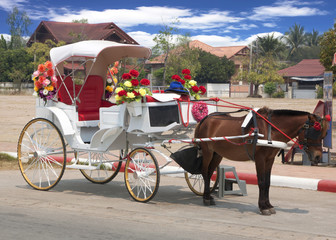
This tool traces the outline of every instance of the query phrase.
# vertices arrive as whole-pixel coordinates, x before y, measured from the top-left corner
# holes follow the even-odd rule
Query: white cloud
[[[183,29],[194,30],[199,30],[216,29],[229,25],[227,24],[237,23],[245,19],[239,17],[235,17],[230,11],[223,11],[211,10],[208,12],[197,12],[192,9],[172,7],[153,6],[147,7],[144,6],[133,9],[108,9],[101,11],[97,11],[84,9],[77,12],[71,12],[66,9],[49,10],[50,20],[57,21],[70,22],[75,19],[88,19],[88,23],[113,22],[122,28],[129,28],[141,25],[147,25],[156,26],[169,25],[176,20],[178,20],[176,27]],[[34,17],[41,17],[41,15],[37,13]]]
[[[0,34],[0,36],[3,35],[3,36],[6,41],[10,41],[11,39],[11,35],[5,33],[1,33],[3,34]]]
[[[263,23],[263,26],[272,28],[278,26],[274,23]]]
[[[291,17],[308,16],[323,15],[327,14],[327,12],[313,7],[309,7],[306,5],[318,4],[321,2],[308,3],[310,2],[302,2],[295,0],[291,1],[277,1],[274,5],[270,6],[265,6],[255,7],[253,10],[253,15],[249,17],[248,18],[252,20],[265,20],[276,17]]]
[[[256,37],[263,37],[273,33],[275,38],[282,36],[283,34],[279,32],[267,32],[265,33],[260,33],[252,35],[246,39],[242,39],[238,37],[223,36],[213,35],[200,35],[192,36],[192,40],[198,40],[207,44],[214,47],[231,46],[235,46],[248,45],[258,38]]]
[[[144,24],[149,25],[157,25],[170,24],[174,19],[182,17],[188,15],[192,15],[189,9],[170,8],[168,7],[152,6],[154,7],[138,7],[134,9],[107,9],[103,11],[83,10],[78,11],[80,12],[68,12],[63,14],[59,14],[55,13],[51,16],[51,20],[55,21],[59,21],[70,22],[75,19],[88,19],[88,23],[114,22],[120,27],[123,28],[131,27]]]
[[[127,34],[129,35],[136,41],[141,45],[148,47],[152,47],[156,44],[155,43],[153,40],[156,35],[157,34],[151,34],[146,32],[140,31],[136,31],[132,32],[128,32]]]
[[[209,45],[214,47],[225,46],[229,46],[246,45],[245,42],[240,40],[239,37],[233,38],[229,36],[208,35],[195,35],[197,36],[192,36],[192,40],[198,40]]]
[[[25,3],[27,3],[27,0],[1,0],[0,3],[0,8],[1,8],[6,11],[12,11],[13,7],[17,6],[18,7],[22,6]]]

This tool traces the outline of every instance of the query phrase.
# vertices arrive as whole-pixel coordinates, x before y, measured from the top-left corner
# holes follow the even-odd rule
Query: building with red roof
[[[303,59],[302,61],[295,65],[278,71],[279,74],[283,76],[284,79],[287,86],[292,88],[292,98],[312,98],[316,97],[316,85],[323,85],[324,75],[325,69],[318,59]]]
[[[115,24],[113,22],[92,24],[86,23],[60,22],[50,21],[42,21],[31,36],[27,43],[27,46],[31,46],[35,42],[44,42],[49,39],[57,43],[64,40],[67,44],[75,42],[79,40],[107,40],[116,42],[120,43],[135,44],[139,44]]]

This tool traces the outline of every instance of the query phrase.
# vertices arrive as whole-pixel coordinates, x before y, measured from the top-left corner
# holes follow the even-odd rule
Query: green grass
[[[0,161],[6,161],[10,162],[17,161],[17,158],[13,157],[8,154],[4,153],[0,153]]]

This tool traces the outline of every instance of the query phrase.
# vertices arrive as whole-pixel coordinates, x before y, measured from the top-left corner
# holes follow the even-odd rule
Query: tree
[[[329,29],[329,31],[325,32],[321,38],[320,43],[321,50],[320,55],[320,61],[327,71],[333,71],[335,75],[336,71],[336,66],[332,66],[333,56],[334,58],[334,53],[336,53],[336,22],[333,29]]]
[[[14,82],[19,85],[23,81],[28,81],[31,79],[31,75],[34,70],[33,65],[33,58],[25,49],[21,48],[22,49],[6,50],[0,49],[0,82]]]
[[[31,45],[31,47],[27,48],[27,52],[33,56],[34,56],[34,68],[36,69],[38,65],[38,64],[43,63],[48,60],[50,60],[50,52],[51,48],[52,48],[64,45],[67,44],[63,41],[61,41],[56,44],[56,43],[49,39],[44,42],[45,43],[36,42]]]
[[[85,19],[83,18],[79,20],[72,20],[73,23],[81,23],[82,25],[80,29],[80,32],[75,32],[73,31],[69,32],[69,37],[70,35],[72,39],[71,42],[73,43],[85,40],[89,39],[88,38],[88,37],[84,32],[86,23],[87,25],[88,23],[88,19]]]
[[[306,37],[307,45],[311,47],[316,46],[320,45],[319,44],[320,38],[321,40],[321,35],[319,35],[319,32],[313,29],[312,33],[306,33]]]
[[[166,73],[167,69],[166,68],[169,52],[176,46],[174,42],[174,34],[177,34],[178,30],[175,26],[178,22],[177,20],[170,24],[172,26],[164,25],[162,30],[160,30],[158,36],[157,34],[153,40],[156,44],[153,48],[152,50],[153,54],[158,56],[159,55],[163,54],[164,58],[163,63],[163,85],[165,85]]]
[[[254,90],[253,95],[256,96],[258,95],[258,89],[260,84],[264,84],[268,82],[276,82],[281,83],[284,81],[282,77],[277,72],[278,69],[276,63],[274,59],[271,55],[266,55],[268,56],[257,57],[259,58],[252,62],[251,70],[244,70],[239,73],[236,77],[236,81],[242,79],[254,85]]]
[[[25,11],[20,12],[17,7],[14,7],[12,11],[8,16],[6,22],[9,25],[10,29],[11,37],[11,41],[10,45],[11,49],[17,49],[22,47],[25,45],[25,41],[23,39],[24,34],[29,35],[29,31],[28,28],[30,24],[31,26],[31,22],[28,16]]]
[[[208,52],[203,51],[199,49],[199,61],[201,66],[200,70],[195,78],[196,81],[200,83],[224,83],[229,82],[230,78],[234,74],[235,70],[234,62],[230,60],[228,60],[225,56],[222,58],[216,56]]]
[[[0,44],[0,49],[8,50],[6,49],[8,49],[7,46],[7,42],[3,36],[4,35],[1,35]]]
[[[306,38],[305,34],[304,27],[300,26],[295,23],[295,25],[291,27],[290,26],[289,32],[286,32],[284,38],[286,41],[289,48],[288,59],[294,59],[294,56],[296,56],[300,55],[300,49],[304,46],[306,42]]]
[[[257,48],[257,54],[259,54],[262,56],[270,55],[279,59],[282,52],[283,53],[285,49],[285,48],[284,44],[279,40],[279,38],[274,37],[274,33],[270,34],[269,34],[263,37],[259,37],[258,35],[256,42]]]
[[[181,74],[182,70],[188,68],[191,72],[192,77],[195,77],[199,71],[201,66],[199,60],[198,62],[199,56],[199,50],[190,48],[189,43],[191,41],[189,36],[187,33],[186,35],[180,36],[177,41],[176,46],[170,53],[167,60],[166,67],[165,82],[170,82],[172,81],[171,77],[176,74]]]

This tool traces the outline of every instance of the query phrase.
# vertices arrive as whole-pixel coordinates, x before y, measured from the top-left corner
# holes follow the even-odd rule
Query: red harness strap
[[[265,121],[269,124],[279,132],[295,144],[299,146],[300,149],[303,149],[303,145],[302,145],[297,141],[294,139],[290,137],[285,133],[273,124],[263,116],[252,108],[237,104],[220,99],[216,97],[217,98],[210,98],[210,100],[217,102],[219,102],[220,101],[228,104],[232,106],[230,106],[214,104],[206,103],[207,105],[211,105],[219,107],[236,108],[250,110],[257,114],[259,116]],[[184,126],[188,126],[189,124],[189,109],[190,103],[189,99],[188,101],[178,99],[177,101],[178,103],[180,113],[182,120],[182,122]],[[188,117],[186,125],[183,121],[182,113],[181,111],[180,102],[188,102]]]

